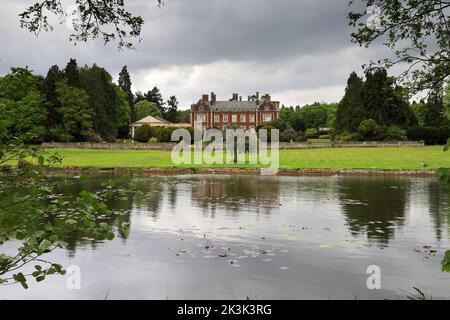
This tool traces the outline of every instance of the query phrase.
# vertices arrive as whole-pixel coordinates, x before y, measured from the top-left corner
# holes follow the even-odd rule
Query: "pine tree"
[[[70,86],[79,87],[81,86],[79,71],[79,69],[77,63],[75,59],[70,59],[64,70],[64,76],[67,80],[67,84]]]
[[[166,120],[170,121],[171,122],[177,122],[178,106],[178,102],[176,96],[171,96],[167,102],[168,107],[167,109],[166,116]]]
[[[135,109],[134,98],[131,88],[132,84],[130,76],[126,66],[124,66],[121,71],[119,75],[119,79],[118,82],[119,86],[126,95],[126,99],[128,103],[130,110],[130,121],[133,122],[137,120],[136,117],[136,113]]]
[[[58,112],[59,107],[60,109],[60,104],[58,100],[58,96],[56,90],[56,83],[63,79],[63,73],[56,64],[49,69],[46,77],[43,81],[41,91],[43,95],[45,100],[45,104],[48,112],[46,123],[46,140],[53,140],[53,137],[51,133],[52,129],[59,123],[62,121],[62,120]]]
[[[166,109],[164,106],[164,101],[161,94],[160,90],[155,86],[153,89],[144,94],[144,96],[147,101],[155,103],[159,110],[160,110],[163,117],[166,117]]]
[[[345,91],[345,95],[339,104],[336,115],[336,128],[337,132],[342,132],[346,131],[351,132],[356,132],[360,123],[363,119],[363,108],[362,99],[361,95],[363,87],[363,80],[354,72],[352,72],[347,82],[347,86]]]

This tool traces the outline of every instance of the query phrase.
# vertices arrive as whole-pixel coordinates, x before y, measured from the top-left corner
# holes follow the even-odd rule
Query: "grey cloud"
[[[287,104],[305,103],[311,100],[339,100],[344,91],[345,83],[350,71],[360,70],[360,66],[374,56],[386,54],[380,46],[370,50],[357,47],[350,42],[351,29],[347,24],[346,15],[349,9],[345,0],[166,0],[166,5],[159,9],[152,0],[126,1],[132,12],[142,15],[146,22],[142,34],[143,40],[131,51],[118,51],[114,44],[104,45],[100,40],[81,43],[75,46],[68,41],[69,31],[65,25],[56,25],[54,32],[44,33],[37,38],[19,27],[18,13],[27,5],[36,0],[3,0],[0,23],[2,49],[0,55],[0,73],[7,73],[11,66],[26,65],[44,75],[51,65],[57,64],[63,67],[70,57],[75,57],[80,65],[96,63],[106,68],[116,77],[123,65],[128,65],[133,77],[135,89],[147,90],[154,85],[160,86],[166,99],[171,93],[179,96],[184,108],[203,92],[216,91],[227,96],[233,91],[240,91],[244,96],[256,90],[263,90],[278,94],[277,98]],[[67,7],[72,1],[68,0],[63,2]],[[313,99],[314,92],[319,95]]]

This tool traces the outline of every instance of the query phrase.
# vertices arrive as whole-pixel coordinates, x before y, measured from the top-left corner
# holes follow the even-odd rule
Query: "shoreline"
[[[124,167],[106,168],[84,167],[47,167],[42,170],[47,173],[72,174],[127,174],[132,173],[138,175],[203,175],[207,174],[214,175],[268,175],[262,173],[260,168],[188,168],[164,167],[142,168]],[[312,169],[292,169],[280,168],[276,175],[279,176],[354,176],[400,176],[426,177],[437,177],[436,170],[392,169]]]

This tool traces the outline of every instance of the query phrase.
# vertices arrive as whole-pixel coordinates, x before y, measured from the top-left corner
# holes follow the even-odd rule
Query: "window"
[[[246,122],[247,120],[246,121],[246,117],[247,119],[246,114],[241,114],[240,118],[241,120],[241,122]]]
[[[264,114],[263,119],[264,122],[271,122],[272,120],[272,114]]]
[[[200,106],[199,109],[199,111],[204,111],[204,110],[203,106]]]
[[[232,116],[232,121],[233,123],[237,123],[237,116],[238,115],[234,114]]]
[[[227,123],[228,121],[228,116],[229,115],[225,114],[223,116],[223,122]]]
[[[218,123],[219,121],[220,123],[219,117],[218,113],[217,115],[216,113],[214,116],[214,122]]]
[[[197,122],[205,122],[205,115],[197,115]]]
[[[253,123],[254,121],[255,123],[255,116],[256,115],[253,114],[249,115],[249,122]]]

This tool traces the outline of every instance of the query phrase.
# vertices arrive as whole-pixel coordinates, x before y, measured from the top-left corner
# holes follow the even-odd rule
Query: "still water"
[[[68,290],[66,284],[67,276],[53,276],[40,283],[30,282],[30,289],[24,290],[18,285],[0,287],[0,299],[246,299],[405,299],[405,291],[413,291],[412,287],[417,287],[433,298],[450,298],[450,274],[441,273],[440,262],[444,251],[450,248],[450,187],[433,178],[383,177],[294,177],[208,176],[167,176],[135,177],[133,181],[138,191],[129,192],[118,200],[109,203],[110,209],[126,210],[125,218],[130,224],[130,232],[109,241],[96,241],[74,237],[67,248],[51,253],[47,258],[66,266],[75,265],[81,269],[81,290]],[[69,180],[64,192],[76,194],[82,189],[95,190],[106,177],[94,176],[82,181]],[[366,284],[367,268],[372,265],[380,266],[381,274],[381,290],[369,290]]]

